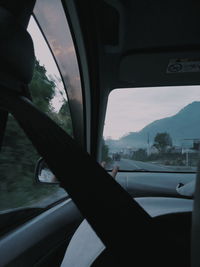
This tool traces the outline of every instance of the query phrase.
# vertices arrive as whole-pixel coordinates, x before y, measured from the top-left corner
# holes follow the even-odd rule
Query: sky
[[[104,129],[104,133],[103,134],[105,139],[110,138],[117,139],[131,132],[139,131],[148,124],[156,120],[174,115],[187,105],[195,101],[200,101],[200,86],[182,86],[180,87],[164,87],[142,88],[117,89],[112,91],[109,97]],[[59,72],[47,45],[38,27],[33,18],[31,18],[28,29],[33,39],[36,57],[39,59],[40,63],[45,66],[48,75],[53,75],[53,77],[60,77]],[[65,92],[62,83],[58,83],[58,88],[52,103],[56,111],[60,109],[63,101],[63,97],[60,93],[60,91]],[[67,49],[67,55],[73,59],[74,55],[73,56],[74,51]],[[76,67],[74,66],[75,69],[72,69],[72,75],[75,79]],[[72,47],[72,41],[68,40],[68,48]],[[74,61],[70,59],[69,63],[71,67]],[[65,100],[67,97],[65,93],[64,93]]]
[[[109,97],[104,128],[104,138],[107,139],[108,138],[117,139],[130,132],[134,132],[139,131],[147,125],[152,122],[156,120],[174,115],[187,105],[195,101],[200,101],[200,86],[182,86],[178,87],[161,87],[141,88],[117,89],[112,91]]]
[[[63,93],[64,98],[67,99],[67,96],[64,89],[63,83],[58,82],[63,80],[67,89],[67,93],[71,100],[76,101],[77,105],[76,106],[78,110],[82,105],[82,97],[81,83],[76,53],[69,26],[66,17],[65,13],[62,6],[61,1],[48,0],[37,1],[34,10],[34,14],[44,33],[52,50],[60,69],[62,75],[62,79],[61,79],[57,66],[43,37],[38,27],[33,18],[31,18],[30,23],[28,29],[31,35],[33,40],[36,57],[40,62],[40,64],[44,65],[47,71],[47,73],[56,78],[57,83],[57,87],[56,94],[53,100],[51,101],[54,106],[54,109],[58,111],[62,104],[63,99],[62,95]],[[62,94],[60,92],[61,90]]]
[[[36,57],[39,61],[41,65],[44,65],[47,72],[47,75],[56,80],[57,87],[56,88],[56,93],[54,97],[51,102],[52,106],[54,107],[55,111],[59,111],[59,110],[62,105],[63,101],[63,96],[67,101],[67,96],[64,90],[63,83],[59,80],[61,80],[60,74],[50,50],[33,17],[31,17],[28,27],[28,31],[33,39],[35,55]]]
[[[28,31],[32,37],[34,45],[35,54],[37,59],[39,59],[40,63],[40,64],[45,65],[46,71],[47,69],[48,74],[51,74],[60,75],[50,51],[41,33],[33,17],[31,17],[28,27]]]
[[[77,103],[77,109],[80,109],[82,105],[82,94],[80,77],[76,53],[70,30],[64,10],[61,1],[49,0],[43,0],[41,1],[37,1],[34,9],[34,13],[39,23],[40,24],[52,50],[61,70],[63,79],[67,88],[67,92],[70,99]]]

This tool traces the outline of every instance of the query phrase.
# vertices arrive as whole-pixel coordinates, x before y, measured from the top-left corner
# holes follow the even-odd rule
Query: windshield
[[[102,152],[102,160],[106,162],[107,169],[111,169],[114,165],[118,165],[121,170],[176,172],[195,172],[200,148],[200,86],[182,86],[180,87],[164,87],[117,89],[112,91],[109,97],[104,128]]]

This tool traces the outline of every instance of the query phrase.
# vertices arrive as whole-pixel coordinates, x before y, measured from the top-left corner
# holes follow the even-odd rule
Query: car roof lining
[[[160,52],[144,53],[137,53],[128,55],[123,57],[120,63],[119,74],[119,78],[121,82],[127,83],[127,87],[140,87],[163,86],[193,85],[200,85],[200,51],[196,51],[188,50],[189,51],[171,52],[169,51],[165,53]],[[180,67],[180,70],[177,68]]]
[[[197,27],[199,19],[198,11],[200,7],[200,3],[195,1],[189,1],[171,0],[166,2],[160,1],[150,1],[144,0],[136,1],[126,0],[116,1],[109,0],[105,1],[95,1],[95,4],[88,0],[84,11],[84,7],[79,0],[77,6],[80,13],[86,12],[90,18],[96,17],[95,24],[86,26],[90,32],[90,38],[84,42],[87,48],[91,38],[97,38],[98,42],[98,46],[92,46],[98,59],[99,69],[99,74],[103,80],[105,90],[111,90],[117,87],[134,87],[153,86],[188,85],[199,84],[200,81],[198,73],[189,73],[169,75],[166,71],[168,64],[171,59],[184,58],[196,59],[200,58],[200,29]],[[83,29],[89,21],[82,20]],[[142,79],[132,79],[137,75],[142,76]]]

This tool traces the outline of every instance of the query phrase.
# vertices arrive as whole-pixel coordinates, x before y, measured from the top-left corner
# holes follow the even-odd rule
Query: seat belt
[[[192,221],[191,238],[191,267],[199,267],[200,265],[200,161],[198,164],[198,168],[196,176],[196,183],[194,196],[194,200],[192,217]]]
[[[88,221],[104,244],[123,265],[121,266],[127,266],[131,263],[137,262],[137,256],[142,264],[142,261],[152,262],[155,255],[151,255],[150,245],[152,241],[153,229],[151,228],[151,218],[113,178],[91,157],[79,147],[73,139],[68,135],[46,115],[40,111],[25,97],[20,97],[17,93],[6,90],[0,90],[0,106],[10,111],[23,129],[41,156],[43,157],[50,168],[60,181],[60,185],[68,192],[84,217]],[[140,254],[136,253],[133,260],[132,254],[135,249],[143,254],[145,250],[146,255],[142,259]]]
[[[8,116],[8,112],[4,110],[0,110],[0,150],[1,152],[4,136],[6,127]]]

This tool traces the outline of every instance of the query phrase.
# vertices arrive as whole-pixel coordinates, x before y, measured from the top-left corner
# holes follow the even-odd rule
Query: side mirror
[[[53,173],[49,168],[44,159],[42,158],[40,158],[37,163],[36,166],[35,173],[35,177],[36,181],[40,183],[53,184],[59,184],[59,182],[56,177]]]

